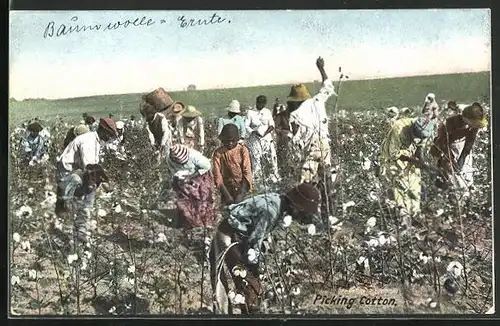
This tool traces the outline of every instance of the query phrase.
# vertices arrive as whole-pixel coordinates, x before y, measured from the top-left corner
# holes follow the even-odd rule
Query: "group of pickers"
[[[259,304],[260,282],[257,267],[262,258],[261,249],[263,241],[285,216],[302,224],[311,222],[311,216],[319,214],[325,193],[315,187],[316,182],[329,173],[331,162],[329,123],[325,103],[335,92],[333,82],[325,73],[323,58],[317,58],[316,65],[322,77],[322,88],[312,97],[304,84],[293,85],[285,105],[275,104],[272,111],[267,108],[266,96],[257,96],[255,109],[249,110],[243,115],[238,101],[234,100],[227,107],[228,114],[218,120],[217,130],[220,146],[212,153],[206,153],[204,125],[201,113],[194,107],[174,100],[161,88],[144,96],[140,110],[149,139],[158,156],[168,171],[179,218],[185,228],[216,226],[211,248],[212,284],[215,293],[220,279],[221,256],[231,272],[236,265],[247,269],[245,280],[233,275],[237,291],[245,297],[245,304],[240,306],[243,312],[250,312]],[[468,105],[462,111],[442,121],[434,94],[428,94],[421,111],[415,116],[395,120],[381,145],[380,160],[380,175],[388,185],[388,194],[395,202],[408,228],[420,212],[421,182],[421,170],[432,166],[441,172],[437,174],[436,185],[443,188],[453,185],[467,189],[472,186],[472,149],[478,130],[486,127],[486,112],[478,102]],[[110,182],[100,164],[102,147],[118,148],[123,142],[125,124],[108,117],[97,121],[86,115],[81,124],[68,131],[63,150],[57,158],[57,194],[56,213],[61,216],[69,213],[69,203],[75,203],[74,234],[77,243],[89,245],[89,222],[94,201],[95,190],[101,185],[108,191]],[[44,128],[36,121],[27,126],[27,134],[22,142],[28,162],[39,161],[46,151]],[[300,164],[300,175],[296,176],[297,184],[286,191],[278,193],[266,190],[262,185],[279,182],[281,167],[292,164]],[[228,311],[217,298],[217,311]],[[132,127],[137,123],[133,117],[127,123]],[[220,194],[220,207],[216,202],[216,193]],[[221,212],[222,220],[217,220],[217,211]],[[434,161],[427,159],[429,152]],[[162,191],[168,197],[171,192]]]

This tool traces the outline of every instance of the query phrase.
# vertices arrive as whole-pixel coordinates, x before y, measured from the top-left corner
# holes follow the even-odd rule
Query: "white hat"
[[[237,113],[241,113],[240,106],[240,105],[239,101],[235,100],[232,100],[227,108],[228,112]]]
[[[427,94],[425,101],[426,102],[433,102],[435,99],[435,95],[434,93],[431,93]]]
[[[122,121],[117,121],[116,124],[116,128],[119,129],[123,129],[124,127],[124,122]]]

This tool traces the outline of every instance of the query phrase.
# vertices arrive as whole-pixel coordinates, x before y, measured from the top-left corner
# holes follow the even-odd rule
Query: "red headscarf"
[[[115,122],[110,118],[102,118],[101,120],[100,118],[99,126],[114,136],[117,136],[118,134],[118,133]]]

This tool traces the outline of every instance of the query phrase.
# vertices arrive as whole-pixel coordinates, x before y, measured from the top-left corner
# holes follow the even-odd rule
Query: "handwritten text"
[[[92,31],[99,31],[104,32],[126,28],[149,27],[157,23],[154,19],[144,16],[132,19],[110,22],[103,24],[98,23],[86,24],[80,23],[78,16],[72,16],[69,23],[57,23],[51,20],[45,27],[43,37],[48,38],[58,37]],[[177,20],[180,28],[186,28],[190,27],[211,25],[225,23],[231,23],[231,21],[218,15],[219,14],[215,13],[206,19],[197,19],[187,18],[183,15],[178,17]],[[160,19],[158,24],[164,24],[168,21],[164,19]]]
[[[226,18],[223,18],[217,15],[217,13],[215,13],[208,19],[188,19],[183,15],[178,17],[178,21],[180,22],[180,27],[183,28],[193,27],[198,26],[211,25],[216,24],[220,24],[226,21]],[[228,20],[227,22],[229,23],[232,21]]]

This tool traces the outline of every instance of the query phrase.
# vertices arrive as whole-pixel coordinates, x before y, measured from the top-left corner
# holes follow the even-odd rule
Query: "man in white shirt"
[[[249,110],[247,113],[247,126],[250,132],[247,143],[250,150],[253,176],[257,183],[264,180],[268,180],[275,182],[279,180],[276,151],[273,134],[274,128],[274,120],[271,111],[266,107],[267,103],[267,98],[263,95],[259,95],[256,100],[256,110]]]
[[[93,206],[94,200],[94,192],[101,182],[107,178],[99,165],[100,161],[100,151],[104,143],[112,140],[117,137],[117,132],[115,124],[113,120],[109,118],[105,118],[100,120],[97,130],[87,132],[78,136],[72,141],[68,145],[57,159],[57,172],[56,179],[58,183],[56,209],[56,214],[68,213],[68,202],[74,200],[76,207],[74,226],[74,231],[78,240],[81,242],[86,243],[88,239],[87,225],[90,218],[90,212]],[[87,178],[90,174],[91,178]]]
[[[328,125],[329,120],[326,112],[325,103],[331,95],[336,95],[332,81],[328,77],[324,69],[324,61],[320,56],[316,62],[317,67],[321,74],[322,78],[322,87],[318,93],[313,97],[310,96],[305,85],[297,85],[293,86],[287,100],[287,108],[290,112],[290,123],[292,127],[292,133],[289,135],[296,146],[303,150],[304,156],[301,175],[301,182],[313,181],[318,178],[320,170],[326,171],[327,167],[331,166],[331,155]]]

